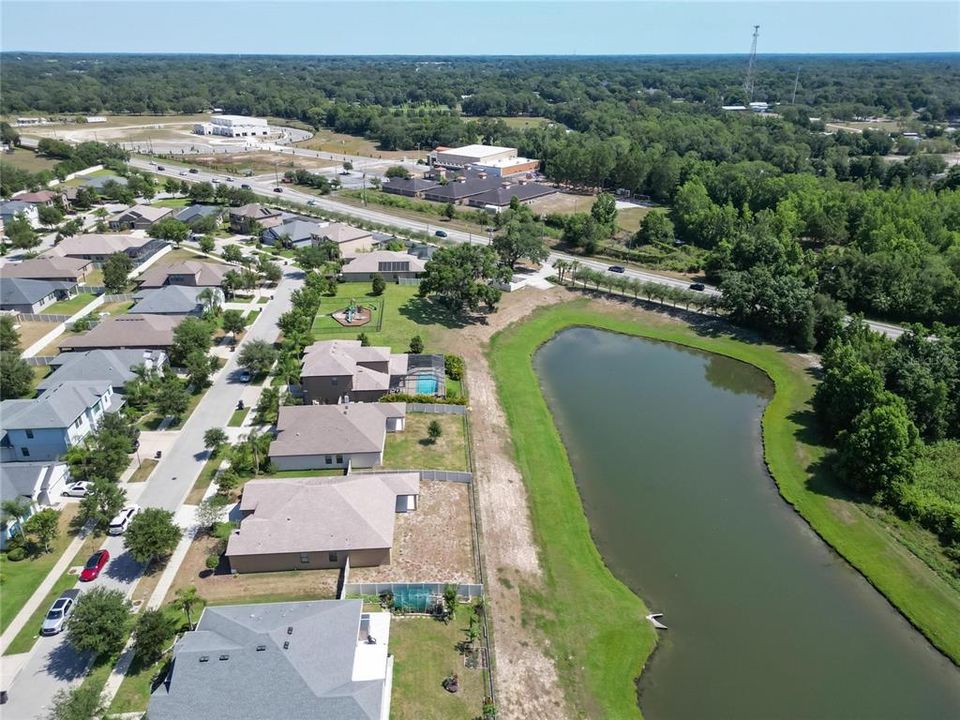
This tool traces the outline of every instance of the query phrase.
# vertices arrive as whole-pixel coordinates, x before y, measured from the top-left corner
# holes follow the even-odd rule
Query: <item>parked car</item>
[[[251,375],[248,371],[244,371],[239,375],[240,382],[245,383],[249,383],[251,380]]]
[[[241,189],[251,190],[251,186],[248,184],[241,184]]]
[[[284,192],[283,188],[279,187],[274,187],[273,190],[273,192],[278,193],[282,193]]]
[[[608,271],[616,273],[622,273],[621,274],[625,272],[625,267],[617,265],[613,265],[608,267]]]
[[[140,506],[133,504],[122,509],[111,521],[108,530],[108,535],[120,535],[125,531],[134,517],[141,512]]]
[[[92,486],[92,483],[88,481],[80,481],[69,484],[63,492],[62,495],[70,497],[76,497],[81,498],[85,497],[87,493]]]
[[[102,549],[96,552],[89,558],[82,571],[79,578],[83,582],[87,582],[95,580],[110,559],[109,551]]]
[[[700,291],[704,291],[706,286],[702,283],[697,282],[689,285],[689,290]]]
[[[446,231],[442,230],[438,230],[434,232],[436,237],[446,238],[448,235]]]
[[[73,611],[77,599],[81,592],[80,589],[72,588],[64,591],[54,602],[51,606],[42,623],[40,634],[46,636],[58,635],[64,628],[66,620]]]

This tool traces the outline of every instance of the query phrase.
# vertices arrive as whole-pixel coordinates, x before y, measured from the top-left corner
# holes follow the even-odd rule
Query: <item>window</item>
[[[340,562],[339,561],[338,556],[338,552],[329,552],[328,554],[328,558],[329,562],[334,563]]]
[[[25,447],[21,447],[21,452],[23,457],[29,457],[30,453],[29,449]]]
[[[336,462],[338,465],[342,465],[343,463],[343,456],[341,455],[337,455],[336,458]]]
[[[310,560],[309,553],[300,553],[299,555],[301,565],[302,564],[309,564]]]
[[[81,424],[82,420],[82,416],[80,416],[74,421],[73,425],[74,427],[79,428]]]
[[[326,457],[325,455],[325,464],[330,465],[332,464],[332,456],[327,455]]]
[[[338,385],[339,381],[339,377],[331,377],[330,380],[330,384],[333,385]]]
[[[26,429],[25,432],[26,436],[29,440],[34,438],[34,434],[32,429]]]

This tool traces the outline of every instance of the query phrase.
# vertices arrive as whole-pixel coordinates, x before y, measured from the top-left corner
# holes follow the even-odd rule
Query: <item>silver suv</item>
[[[41,635],[48,636],[56,635],[63,630],[66,620],[73,610],[77,599],[81,592],[79,589],[67,589],[61,595],[52,605],[43,621],[41,629]]]

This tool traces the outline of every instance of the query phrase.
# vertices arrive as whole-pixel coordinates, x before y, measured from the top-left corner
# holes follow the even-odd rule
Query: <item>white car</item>
[[[318,205],[318,202],[315,200],[308,200],[307,203],[308,206],[314,206]]]
[[[64,496],[81,498],[85,497],[87,493],[92,486],[92,483],[87,481],[78,481],[68,485],[62,494]]]
[[[61,595],[53,604],[49,610],[42,623],[41,630],[41,635],[48,636],[59,634],[63,629],[66,621],[72,611],[81,592],[79,589],[67,589]]]
[[[141,508],[135,504],[123,508],[111,521],[108,530],[108,535],[121,535],[127,528],[134,517],[141,512]]]

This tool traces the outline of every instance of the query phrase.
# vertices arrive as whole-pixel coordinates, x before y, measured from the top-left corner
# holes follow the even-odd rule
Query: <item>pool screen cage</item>
[[[407,373],[403,378],[398,389],[401,393],[413,395],[422,394],[445,396],[445,363],[443,355],[435,354],[409,354],[407,358]]]

